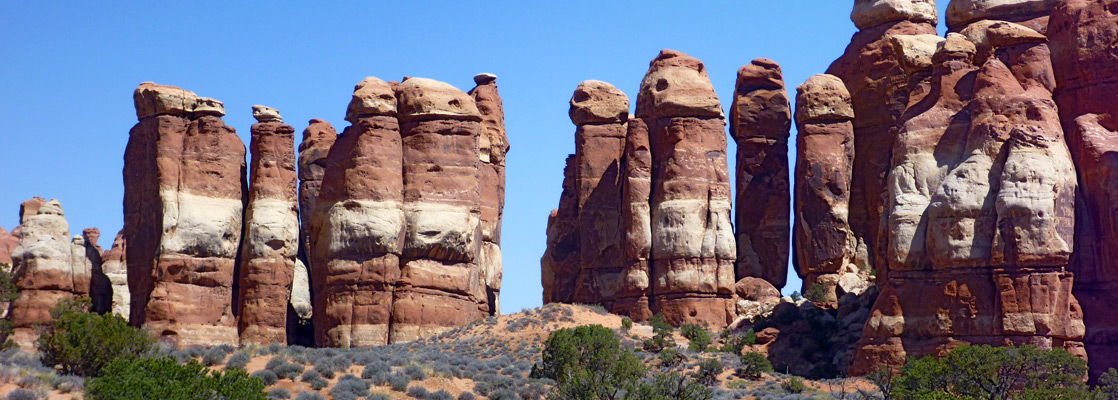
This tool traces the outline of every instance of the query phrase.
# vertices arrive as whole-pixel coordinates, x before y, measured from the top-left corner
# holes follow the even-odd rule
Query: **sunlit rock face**
[[[888,278],[879,284],[881,293],[868,320],[850,373],[863,375],[881,366],[899,367],[908,358],[942,354],[962,344],[1033,344],[1043,348],[1059,347],[1083,356],[1084,314],[1072,292],[1073,282],[1069,261],[1074,247],[1076,174],[1052,96],[1054,84],[1049,46],[1043,36],[1026,26],[1004,23],[989,24],[978,46],[962,35],[952,34],[938,45],[929,65],[920,65],[921,57],[910,57],[913,87],[894,147],[886,207]]]
[[[1072,0],[1063,2],[1054,7],[1048,29],[1056,85],[1055,98],[1071,152],[1078,171],[1079,185],[1076,219],[1076,239],[1073,261],[1075,276],[1075,295],[1083,306],[1086,329],[1085,344],[1093,380],[1111,368],[1118,367],[1118,318],[1114,317],[1112,307],[1118,300],[1118,248],[1114,241],[1118,234],[1118,191],[1118,163],[1112,156],[1118,148],[1118,55],[1113,51],[1118,45],[1118,0]]]
[[[238,344],[237,328],[233,310],[234,272],[241,240],[243,216],[247,193],[245,147],[233,128],[223,123],[224,108],[220,101],[201,97],[180,88],[147,82],[140,85],[133,96],[139,122],[130,130],[124,165],[124,235],[130,296],[130,320],[134,325],[143,326],[163,342],[177,346]]]
[[[33,351],[38,334],[37,327],[51,321],[50,309],[66,298],[89,297],[92,272],[101,268],[100,254],[93,245],[86,241],[86,236],[80,235],[70,238],[69,227],[60,204],[57,200],[46,201],[42,198],[36,197],[21,204],[20,215],[19,241],[11,256],[14,263],[12,269],[14,282],[21,295],[9,305],[7,317],[13,324],[13,331],[9,338],[23,349]]]
[[[293,127],[283,123],[278,110],[262,106],[253,106],[253,116],[258,122],[252,125],[250,148],[251,159],[249,199],[245,215],[244,239],[241,248],[238,301],[238,328],[241,345],[287,343],[287,317],[299,240],[299,227],[297,193],[297,179]]]
[[[479,189],[481,197],[481,220],[482,238],[480,258],[478,262],[483,271],[486,288],[487,300],[490,305],[490,314],[496,315],[500,314],[499,302],[503,269],[501,251],[501,231],[505,198],[505,157],[510,148],[505,128],[503,104],[498,91],[495,74],[482,73],[474,77],[476,86],[468,93],[474,100],[482,118],[481,122],[483,131],[479,134]]]

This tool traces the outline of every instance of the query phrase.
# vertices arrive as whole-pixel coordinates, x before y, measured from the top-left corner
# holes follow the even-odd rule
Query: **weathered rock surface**
[[[841,78],[850,93],[854,114],[853,122],[855,155],[850,186],[849,220],[853,234],[857,241],[855,263],[865,269],[876,269],[879,276],[887,276],[887,268],[875,264],[882,264],[883,248],[878,245],[885,189],[885,177],[890,167],[891,149],[897,130],[898,119],[907,106],[908,92],[908,77],[891,39],[903,35],[937,35],[934,2],[926,0],[897,0],[893,1],[857,1],[851,17],[859,28],[842,56],[833,62],[826,73]],[[867,18],[866,15],[888,15],[890,18]],[[877,22],[872,25],[864,21]]]
[[[946,11],[946,22],[950,31],[957,32],[961,31],[969,24],[984,20],[998,20],[1018,23],[1038,32],[1044,35],[1048,25],[1049,16],[1053,8],[1061,0],[951,0]]]
[[[788,140],[791,123],[791,110],[780,66],[771,60],[758,59],[738,70],[734,101],[730,114],[730,133],[737,143],[736,184],[735,206],[736,210],[737,248],[736,277],[760,277],[779,289],[786,284],[789,251],[790,217],[789,213],[790,193],[788,162]]]
[[[298,148],[299,210],[299,254],[294,270],[291,297],[291,307],[288,318],[289,332],[288,343],[304,343],[311,345],[315,344],[313,322],[313,301],[310,268],[311,256],[310,241],[314,226],[312,222],[322,185],[322,179],[326,168],[327,156],[338,136],[336,130],[328,123],[320,119],[311,119],[303,133],[302,140]],[[351,101],[361,104],[368,100],[360,96],[355,96]]]
[[[13,260],[14,282],[21,296],[10,304],[7,318],[13,323],[14,332],[8,337],[25,350],[34,349],[37,333],[36,326],[50,322],[51,318],[49,310],[63,299],[88,296],[91,276],[94,265],[99,268],[100,256],[89,258],[96,250],[91,246],[87,247],[84,236],[69,237],[69,226],[64,216],[61,206],[57,200],[46,201],[38,196],[21,204],[19,244],[12,255]]]
[[[283,123],[278,110],[262,106],[253,106],[253,115],[259,122],[251,126],[251,169],[248,205],[245,214],[244,240],[241,246],[238,304],[238,328],[241,345],[287,343],[287,314],[299,241],[299,223],[297,197],[297,179],[293,127]]]
[[[111,311],[112,305],[112,284],[103,269],[103,249],[97,244],[101,234],[98,228],[85,228],[81,234],[83,255],[75,256],[75,260],[79,257],[84,260],[83,264],[88,264],[90,279],[88,291],[91,302],[91,311],[104,314]]]
[[[12,266],[12,260],[11,256],[19,241],[18,232],[18,227],[11,232],[9,232],[0,227],[0,263],[8,264],[9,268]]]
[[[127,266],[125,258],[126,250],[126,246],[124,238],[124,232],[122,229],[116,236],[110,249],[105,251],[102,255],[102,270],[110,282],[111,288],[111,299],[110,312],[114,313],[127,320],[130,314],[130,294],[128,284]]]
[[[849,219],[851,173],[855,156],[853,120],[855,115],[849,92],[840,78],[830,75],[815,75],[797,89],[795,117],[798,131],[797,150],[794,225],[793,233],[796,246],[794,265],[803,280],[803,293],[820,293],[810,297],[812,301],[835,304],[843,292],[839,286],[840,279],[849,273],[859,277],[861,272],[853,260],[857,241],[850,227]]]
[[[1076,239],[1072,267],[1075,274],[1074,294],[1082,305],[1086,330],[1084,341],[1093,380],[1110,368],[1118,368],[1118,318],[1114,318],[1113,306],[1118,300],[1118,248],[1113,240],[1118,234],[1118,215],[1115,211],[1118,197],[1114,190],[1118,176],[1118,165],[1112,157],[1118,146],[1118,56],[1113,50],[1118,44],[1118,1],[1074,0],[1056,5],[1049,23],[1048,34],[1051,44],[1054,73],[1058,88],[1055,95],[1071,152],[1078,170],[1079,186],[1076,221]]]
[[[543,303],[575,303],[576,283],[581,272],[581,259],[577,197],[576,178],[577,169],[576,165],[577,159],[575,155],[568,155],[563,173],[562,189],[558,208],[550,213],[547,226],[547,247],[541,259],[541,277],[543,288]]]
[[[1083,356],[1083,312],[1072,293],[1072,276],[1068,268],[1073,242],[1076,181],[1075,172],[1051,94],[1052,73],[1048,45],[1022,25],[1003,31],[1021,34],[1002,35],[993,24],[987,34],[992,56],[977,68],[972,64],[978,49],[961,35],[953,34],[941,43],[933,59],[933,70],[923,98],[911,98],[894,151],[894,165],[889,188],[889,276],[867,322],[851,374],[863,374],[881,366],[901,366],[906,358],[940,355],[962,344],[1034,344],[1043,348],[1060,347]]]
[[[491,306],[490,313],[497,316],[500,312],[499,305],[499,296],[503,271],[501,251],[501,230],[505,196],[505,157],[509,147],[504,121],[503,104],[497,88],[495,75],[486,73],[475,75],[474,80],[477,86],[468,93],[474,100],[480,114],[483,131],[479,135],[479,189],[481,196],[481,232],[482,238],[480,258],[478,264],[482,268],[488,301]]]
[[[124,181],[124,225],[130,294],[130,322],[145,327],[163,342],[178,346],[237,344],[238,338],[233,309],[234,270],[241,237],[243,212],[246,199],[245,148],[234,129],[225,125],[221,118],[224,114],[222,103],[176,87],[145,82],[135,90],[134,100],[139,122],[131,130],[125,154]]]

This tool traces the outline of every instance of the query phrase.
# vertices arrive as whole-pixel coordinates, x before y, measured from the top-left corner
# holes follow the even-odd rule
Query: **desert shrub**
[[[745,379],[754,380],[760,379],[763,372],[772,372],[773,368],[771,363],[762,353],[750,352],[740,356],[740,361],[741,365],[735,371],[735,375]]]
[[[621,322],[621,326],[622,330],[626,331],[630,330],[633,326],[633,322],[631,318],[627,317],[623,317]]]
[[[1063,349],[1043,350],[1031,345],[1019,347],[993,347],[986,345],[958,347],[945,357],[939,360],[927,357],[909,362],[891,382],[892,395],[901,400],[909,399],[942,398],[952,396],[961,398],[1022,399],[1075,399],[1087,397],[1092,393],[1083,380],[1087,370],[1086,362]]]
[[[296,396],[294,400],[326,400],[325,397],[317,393],[311,392],[303,392]]]
[[[701,352],[705,351],[712,341],[710,334],[701,326],[697,324],[682,324],[680,328],[682,335],[689,340],[689,349],[696,352]]]
[[[277,382],[279,378],[277,374],[271,370],[263,369],[265,370],[254,371],[250,376],[261,380],[267,386],[273,385]]]
[[[751,329],[739,335],[732,333],[728,328],[722,332],[723,345],[718,349],[722,352],[730,353],[736,355],[740,355],[745,346],[756,344],[756,333]]]
[[[429,394],[427,398],[430,400],[455,400],[454,396],[445,390],[440,390]]]
[[[427,399],[429,394],[427,390],[420,386],[412,386],[407,389],[406,394],[410,397],[418,399]]]
[[[11,270],[11,266],[7,263],[0,263],[0,302],[11,302],[17,299],[20,295],[17,287],[14,282],[14,274]],[[13,340],[9,338],[10,336],[14,329],[14,325],[10,319],[0,319],[0,337],[8,338],[0,344],[0,350],[6,350],[15,348],[18,346]]]
[[[268,398],[276,400],[285,400],[291,398],[291,394],[288,390],[281,388],[274,388],[268,392]]]
[[[222,348],[216,347],[206,351],[203,355],[202,360],[203,365],[208,366],[212,366],[220,364],[224,361],[227,354]]]
[[[194,360],[184,365],[171,358],[145,358],[131,359],[116,359],[103,368],[101,377],[93,378],[86,395],[92,400],[135,400],[146,399],[183,400],[204,398],[209,399],[230,399],[263,400],[267,398],[263,390],[265,386],[261,380],[251,377],[242,370],[212,371]]]
[[[283,364],[287,362],[285,357],[281,356],[274,356],[266,363],[264,368],[268,370],[272,370]]]
[[[542,364],[533,368],[532,377],[553,379],[558,383],[559,398],[615,398],[624,387],[634,382],[644,375],[646,371],[645,367],[630,351],[621,349],[619,340],[612,331],[599,325],[593,325],[558,330],[550,334],[545,344],[542,355]]]
[[[312,380],[321,378],[321,374],[315,370],[311,369],[308,369],[301,375],[299,379],[304,382],[309,382]]]
[[[10,400],[39,400],[39,395],[32,391],[21,388],[16,388],[9,392],[5,398],[5,399]]]
[[[335,376],[335,371],[332,363],[328,361],[318,363],[314,365],[314,370],[321,374],[321,376],[327,379],[333,379]]]
[[[803,297],[799,291],[794,291],[790,294],[790,298],[795,302],[798,302],[799,300],[803,298]]]
[[[294,363],[284,363],[272,369],[272,370],[277,376],[288,379],[293,381],[303,373],[305,368],[303,365]]]
[[[62,393],[68,393],[76,391],[84,391],[85,380],[82,377],[72,376],[63,376],[59,377],[52,382],[52,387]]]
[[[87,297],[80,299],[65,299],[49,311],[53,320],[42,329],[36,343],[37,348],[45,365],[58,368],[62,373],[90,377],[100,376],[102,368],[116,360],[134,360],[153,348],[154,342],[146,331],[129,326],[123,318],[114,314],[101,315],[89,312],[90,301]]]
[[[233,353],[226,362],[226,368],[235,368],[244,369],[251,360],[251,356],[246,352],[242,350]]]
[[[708,400],[713,397],[711,390],[702,385],[692,381],[679,374],[661,374],[632,386],[627,392],[624,398],[626,400]]]
[[[32,389],[42,386],[43,382],[38,376],[32,375],[27,375],[17,380],[16,384],[19,388]]]
[[[378,394],[373,394],[367,397],[367,400],[391,400],[391,397],[386,394],[380,393],[376,393]]]
[[[518,395],[515,391],[508,389],[499,389],[490,395],[489,398],[491,400],[520,400]]]
[[[660,362],[661,367],[666,369],[673,368],[681,364],[687,358],[674,348],[667,348],[656,355]]]
[[[718,379],[718,375],[723,372],[723,364],[717,359],[711,359],[706,359],[700,362],[698,370],[694,374],[694,379],[700,383],[709,386],[714,385]]]
[[[421,380],[426,379],[426,372],[420,367],[416,365],[410,365],[405,368],[403,372],[412,380]]]
[[[321,390],[328,386],[328,381],[320,376],[316,378],[312,379],[308,382],[313,390]]]
[[[826,287],[820,284],[815,284],[803,294],[803,297],[812,302],[817,303],[821,303],[826,302],[828,297]]]
[[[1111,399],[1118,399],[1118,369],[1110,368],[1107,372],[1101,375],[1098,380],[1098,389],[1104,396],[1104,398]]]
[[[807,389],[800,377],[792,376],[788,379],[781,383],[781,388],[785,391],[789,393],[798,394],[802,392]]]
[[[462,392],[457,398],[457,400],[474,400],[477,398],[476,397],[473,393],[469,392]]]
[[[332,397],[337,398],[347,393],[354,395],[356,397],[369,395],[370,384],[367,382],[353,375],[348,374],[340,378],[331,390]]]
[[[383,373],[387,373],[391,371],[391,366],[387,363],[383,361],[374,361],[366,364],[362,371],[362,379],[371,379],[378,374]]]
[[[388,382],[391,387],[394,391],[402,392],[406,391],[409,384],[411,380],[406,375],[398,373],[393,373],[389,378]]]
[[[677,346],[673,337],[674,327],[667,323],[662,313],[658,313],[649,319],[649,323],[653,329],[654,335],[651,339],[644,340],[643,349],[650,352],[659,352],[667,348],[673,348]]]

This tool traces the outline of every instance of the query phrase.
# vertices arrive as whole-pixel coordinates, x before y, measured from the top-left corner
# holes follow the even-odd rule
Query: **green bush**
[[[890,382],[892,395],[899,399],[923,399],[952,397],[959,398],[992,399],[1073,399],[1088,398],[1093,395],[1084,381],[1087,370],[1086,362],[1062,349],[1043,350],[1031,345],[1019,347],[993,347],[986,345],[958,347],[945,357],[939,360],[929,357],[911,361]]]
[[[101,315],[88,312],[91,301],[87,298],[81,299],[66,299],[50,310],[52,321],[42,328],[36,344],[44,365],[60,368],[62,373],[90,377],[100,376],[102,368],[116,360],[134,360],[153,348],[154,342],[146,331],[129,326],[123,318],[114,314]]]
[[[621,349],[619,340],[610,329],[597,325],[562,329],[551,333],[546,341],[542,354],[542,364],[533,367],[532,377],[553,379],[558,383],[557,399],[612,399],[617,397],[623,388],[635,382],[646,374],[646,368],[630,351]]]
[[[750,352],[741,356],[740,361],[742,365],[735,370],[736,375],[744,379],[755,380],[760,379],[763,372],[772,372],[773,368],[772,364],[762,353]]]
[[[800,292],[798,291],[794,291],[790,294],[790,298],[795,302],[799,302],[798,301],[803,298]]]
[[[705,351],[712,341],[710,334],[701,326],[697,324],[682,324],[680,327],[681,334],[689,340],[689,350],[697,352],[701,352]]]
[[[789,379],[781,383],[781,386],[786,392],[794,394],[802,393],[806,388],[803,382],[800,378],[792,375]],[[933,400],[932,398],[927,400]]]
[[[14,274],[9,264],[5,263],[0,263],[0,302],[11,302],[15,300],[19,297],[18,289],[14,282]],[[0,345],[0,351],[6,350],[17,347],[17,344],[9,338],[14,330],[14,324],[8,319],[0,319],[0,338],[5,338]]]
[[[828,295],[827,290],[825,286],[821,284],[813,284],[802,296],[813,303],[825,303],[828,299]]]
[[[265,385],[261,380],[251,377],[241,369],[232,369],[225,372],[211,370],[193,360],[184,365],[171,358],[152,358],[147,357],[129,360],[118,359],[105,366],[101,377],[94,378],[86,393],[90,400],[145,400],[149,399],[172,400],[193,400],[197,399],[218,400],[266,400]]]
[[[645,340],[643,344],[643,350],[651,352],[659,352],[668,348],[676,348],[676,343],[674,337],[674,327],[667,323],[663,314],[657,313],[648,321],[653,329],[654,336],[650,339]]]
[[[684,355],[679,353],[679,351],[674,348],[667,348],[658,353],[658,357],[660,360],[662,367],[671,368],[677,366],[683,362],[686,358]]]
[[[626,331],[630,330],[633,326],[633,322],[631,318],[627,317],[623,317],[621,322],[621,326],[622,330]]]
[[[751,329],[740,335],[731,334],[728,329],[723,332],[722,338],[724,342],[718,351],[729,353],[736,355],[740,355],[745,346],[756,344],[756,333]]]
[[[694,376],[695,380],[701,384],[709,386],[713,385],[718,382],[718,377],[723,371],[723,364],[717,359],[705,359],[699,363],[699,367]]]
[[[661,374],[651,379],[640,382],[630,387],[625,396],[624,400],[710,400],[713,396],[712,391],[704,386],[688,379],[684,376],[679,374]]]

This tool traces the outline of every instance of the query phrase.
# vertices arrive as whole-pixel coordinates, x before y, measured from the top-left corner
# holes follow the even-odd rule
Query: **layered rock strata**
[[[127,266],[125,259],[126,247],[124,239],[124,231],[122,230],[116,235],[110,249],[106,250],[102,255],[102,270],[110,282],[111,288],[110,308],[109,312],[116,314],[127,320],[130,315],[130,295],[128,283]]]
[[[13,323],[14,332],[8,337],[25,350],[34,349],[38,334],[36,327],[51,321],[50,309],[64,299],[89,296],[90,281],[93,267],[100,268],[100,256],[91,257],[96,251],[92,246],[88,246],[83,236],[69,237],[69,226],[64,216],[62,208],[57,200],[46,201],[37,197],[23,203],[21,207],[19,244],[12,254],[14,282],[21,295],[9,305],[7,318]]]
[[[790,192],[788,162],[788,140],[791,123],[791,109],[780,66],[771,60],[758,59],[738,70],[733,106],[730,113],[730,133],[737,143],[736,182],[735,206],[736,210],[737,250],[736,277],[760,277],[778,289],[786,284],[789,250],[790,216]]]
[[[1055,95],[1070,149],[1078,171],[1080,195],[1077,202],[1076,229],[1073,269],[1076,278],[1074,292],[1083,307],[1086,332],[1084,340],[1093,380],[1111,368],[1118,368],[1118,318],[1113,317],[1112,305],[1118,303],[1118,248],[1114,241],[1118,236],[1118,195],[1114,189],[1118,184],[1118,164],[1112,156],[1118,147],[1118,55],[1113,51],[1118,45],[1118,0],[1072,0],[1056,5],[1049,23],[1048,34],[1051,44],[1053,66],[1057,87]]]
[[[879,366],[898,367],[908,358],[930,355],[938,356],[961,344],[1033,344],[1043,348],[1059,347],[1084,356],[1082,340],[1084,334],[1083,313],[1072,292],[1072,276],[1068,267],[1073,244],[1076,178],[1052,96],[1053,82],[1049,51],[1043,36],[1024,26],[1004,23],[988,28],[985,52],[991,55],[980,67],[973,64],[978,49],[961,35],[951,34],[937,49],[925,97],[911,100],[896,145],[889,191],[890,213],[889,276],[867,322],[851,374],[863,374]]]
[[[506,176],[505,171],[505,157],[510,148],[505,130],[503,105],[496,83],[496,75],[484,73],[474,76],[476,86],[468,94],[472,97],[481,116],[482,131],[479,135],[479,189],[481,197],[481,229],[482,238],[480,259],[478,263],[483,272],[486,289],[487,301],[491,305],[490,312],[494,316],[500,313],[499,300],[503,270],[501,251],[501,232],[505,195]]]
[[[256,344],[287,343],[287,305],[290,298],[299,238],[299,223],[297,197],[297,180],[294,141],[294,128],[284,123],[278,111],[265,106],[253,106],[253,117],[259,122],[251,126],[251,169],[248,205],[245,214],[244,240],[241,247],[238,302],[238,327],[241,345]]]
[[[946,11],[946,23],[950,31],[959,32],[965,29],[968,25],[985,20],[1004,21],[1017,23],[1042,34],[1046,32],[1050,15],[1055,5],[1061,1],[1057,0],[951,0]]]
[[[797,88],[795,120],[798,125],[794,225],[795,258],[793,264],[803,280],[804,293],[819,293],[808,297],[813,301],[834,304],[844,292],[852,292],[861,280],[860,270],[853,259],[857,242],[849,222],[852,174],[855,153],[853,120],[855,115],[850,95],[841,79],[831,75],[815,75]],[[854,283],[839,281],[850,281],[852,276]]]
[[[876,269],[879,278],[887,275],[888,269],[882,265],[883,247],[877,244],[880,240],[885,188],[885,177],[890,167],[891,147],[897,132],[897,121],[906,106],[908,95],[907,76],[892,43],[892,38],[901,35],[936,35],[937,12],[934,0],[856,0],[851,17],[858,29],[842,56],[833,62],[825,73],[841,78],[851,95],[854,115],[853,121],[855,154],[850,191],[849,223],[857,241],[855,261],[862,269]]]
[[[245,147],[233,128],[223,123],[224,108],[220,101],[201,97],[180,88],[145,82],[134,91],[134,101],[139,122],[131,129],[125,153],[124,180],[124,225],[130,296],[130,319],[133,325],[143,326],[163,342],[178,346],[238,344],[238,334],[233,311],[234,273],[241,239],[243,211],[247,193]]]

